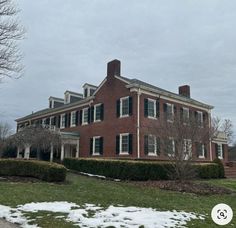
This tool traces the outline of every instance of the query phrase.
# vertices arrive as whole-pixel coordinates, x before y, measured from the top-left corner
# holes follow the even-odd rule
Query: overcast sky
[[[230,118],[236,127],[236,24],[236,1],[232,0],[151,0],[147,1],[135,0],[42,0],[38,1],[26,0],[15,0],[21,10],[19,18],[26,31],[26,39],[21,42],[21,49],[24,55],[25,72],[22,78],[18,80],[5,80],[0,86],[0,120],[9,122],[15,128],[14,119],[21,117],[30,113],[48,107],[48,96],[64,97],[64,90],[70,90],[82,93],[82,85],[86,82],[97,85],[106,77],[106,65],[108,61],[116,58],[122,61],[122,75],[131,78],[137,78],[176,93],[179,85],[187,84],[191,85],[191,94],[193,98],[211,105],[215,106],[213,114],[225,118]]]

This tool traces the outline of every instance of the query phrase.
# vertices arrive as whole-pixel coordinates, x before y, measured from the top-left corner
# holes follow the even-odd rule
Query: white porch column
[[[50,162],[53,162],[53,153],[54,149],[53,144],[51,144],[50,157]]]
[[[17,158],[21,158],[20,155],[21,148],[18,146],[17,149]]]
[[[64,159],[64,143],[62,143],[61,146],[61,161],[65,160]]]
[[[77,140],[76,149],[76,158],[79,158],[79,140]]]
[[[30,157],[30,147],[31,146],[27,145],[25,147],[24,159],[29,159]]]

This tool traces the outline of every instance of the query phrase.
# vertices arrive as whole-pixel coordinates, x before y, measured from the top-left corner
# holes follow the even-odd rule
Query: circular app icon
[[[218,225],[226,225],[231,222],[231,221],[233,217],[233,212],[231,208],[231,207],[226,204],[220,203],[222,204],[218,204],[212,209],[211,214],[212,220]]]

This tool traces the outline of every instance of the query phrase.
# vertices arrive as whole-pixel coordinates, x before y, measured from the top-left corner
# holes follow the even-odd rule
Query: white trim
[[[89,108],[88,107],[83,109],[82,110],[82,125],[87,125],[88,124],[88,120],[87,118],[87,122],[84,122],[84,111],[87,110],[87,113]],[[89,116],[89,113],[88,114]]]
[[[94,136],[93,139],[93,149],[92,153],[93,151],[92,155],[100,155],[100,152],[95,152],[95,141],[96,139],[100,139],[102,137],[100,136]],[[99,141],[99,143],[100,143],[100,142]],[[100,147],[100,144],[99,145]]]
[[[97,88],[93,95],[95,96],[96,94],[101,88],[103,86],[107,80],[107,78],[105,78],[100,84]]]
[[[171,98],[167,96],[163,95],[162,96],[160,91],[160,93],[149,92],[145,90],[141,89],[140,90],[141,94],[144,94],[155,97],[172,102],[174,102],[174,103],[183,105],[198,109],[202,110],[203,111],[209,112],[210,111],[210,107],[214,108],[211,105],[209,108],[205,108],[200,105],[196,105],[192,103],[190,102],[192,101],[186,102],[188,101],[183,101],[176,98],[175,100],[175,98]],[[139,90],[135,88],[131,88],[130,91],[131,92],[136,92]]]
[[[201,111],[197,111],[198,116],[200,113],[200,127],[203,127],[204,123],[203,116],[203,112]],[[197,118],[198,118],[198,117],[197,116]]]
[[[55,126],[53,125],[52,124],[52,119],[54,119],[54,116],[50,116],[49,126],[50,125],[51,126]]]
[[[76,111],[72,111],[71,113],[70,120],[70,127],[75,127],[76,126]],[[75,116],[75,122],[73,125],[72,123],[73,117],[73,113]]]
[[[129,155],[129,133],[123,133],[121,134],[120,134],[119,140],[120,138],[119,142],[120,140],[119,145],[119,154],[122,155]],[[128,149],[127,147],[128,151],[126,152],[127,151],[122,151],[122,137],[124,136],[128,136]]]
[[[129,96],[125,96],[127,97],[121,97],[120,100],[120,118],[124,117],[128,117],[129,115]],[[122,114],[123,104],[122,102],[127,99],[128,99],[128,114],[123,114],[125,115]]]
[[[198,158],[203,159],[206,157],[205,150],[205,145],[201,143],[201,150],[202,154],[198,156]]]
[[[174,157],[175,155],[175,141],[173,137],[169,137],[170,142],[171,140],[172,148],[172,153],[168,153],[167,156],[170,157]]]
[[[60,115],[60,128],[63,129],[65,128],[65,113],[64,113]],[[62,124],[63,122],[62,121],[64,117],[64,125]]]
[[[147,98],[148,99],[148,103],[149,101],[154,103],[154,116],[149,116],[149,112],[148,111],[148,116],[147,117],[151,119],[158,119],[156,118],[157,114],[156,105],[156,100],[155,99]]]
[[[140,158],[140,93],[138,90],[137,95],[137,158]]]
[[[48,118],[43,118],[42,121],[42,126],[45,126],[46,124],[46,119]]]
[[[155,135],[149,134],[148,137],[148,146],[147,144],[148,150],[148,156],[158,156],[157,153],[157,137]],[[153,137],[154,141],[154,152],[149,152],[149,137]]]
[[[184,154],[184,159],[186,160],[192,157],[192,140],[190,139],[184,139],[184,143],[183,148],[184,146],[183,150]]]
[[[120,81],[124,82],[128,84],[130,84],[130,82],[116,75],[115,74],[115,78],[120,80]]]
[[[223,144],[221,143],[217,143],[217,155],[219,159],[223,160]],[[220,151],[219,150],[218,148],[220,148]],[[220,156],[219,153],[219,151],[220,152]]]
[[[166,109],[167,113],[166,111],[167,118],[168,123],[169,122],[173,122],[174,120],[174,104],[170,103],[166,103],[167,107],[167,111]],[[172,115],[170,120],[169,118],[168,120],[168,106],[171,107],[171,115]]]
[[[94,107],[94,115],[93,113],[94,117],[93,115],[94,119],[95,124],[97,122],[101,122],[101,118],[97,120],[96,119],[96,115],[97,107],[101,106],[103,104],[101,103],[97,103],[99,104],[95,104]]]

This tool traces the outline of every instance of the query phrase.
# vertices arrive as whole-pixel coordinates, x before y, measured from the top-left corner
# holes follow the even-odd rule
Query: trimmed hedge
[[[0,176],[14,176],[33,177],[42,180],[50,182],[55,182],[64,181],[66,177],[66,168],[62,165],[42,161],[28,160],[6,159],[0,159]]]
[[[81,172],[89,173],[97,175],[102,175],[110,178],[126,180],[135,180],[139,181],[152,180],[165,180],[169,179],[169,175],[173,170],[173,165],[169,162],[145,161],[135,161],[119,160],[97,159],[89,159],[81,158],[79,159],[71,158],[64,159],[64,164],[68,169],[75,170]],[[214,163],[209,163],[205,164],[195,164],[197,173],[197,177],[204,178],[219,178],[219,166]]]

